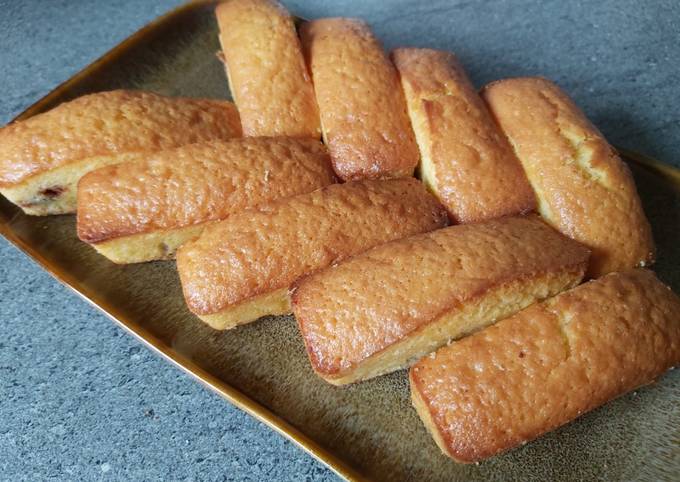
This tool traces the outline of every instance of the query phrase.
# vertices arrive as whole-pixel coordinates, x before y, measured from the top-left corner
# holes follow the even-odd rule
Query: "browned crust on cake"
[[[486,86],[482,94],[495,118],[510,141],[525,170],[537,197],[539,212],[552,225],[565,234],[588,245],[593,253],[588,273],[590,277],[598,277],[606,273],[653,263],[655,250],[650,227],[644,213],[629,169],[599,131],[589,121],[568,96],[553,83],[543,78],[518,78],[499,81]]]
[[[344,180],[371,179],[411,176],[419,158],[418,150],[407,114],[405,102],[395,69],[367,24],[358,19],[330,18],[304,23],[301,28],[302,45],[312,76],[321,117],[322,133],[330,151],[336,173]]]
[[[189,143],[240,136],[241,132],[239,117],[235,107],[231,102],[205,99],[171,98],[148,92],[117,90],[86,95],[62,104],[51,110],[22,121],[11,124],[0,130],[0,186],[10,186],[60,166],[93,157],[108,156],[137,151],[153,151],[170,148]]]
[[[320,124],[318,110],[310,76],[306,66],[293,20],[288,11],[277,2],[270,0],[231,0],[217,6],[216,15],[220,30],[220,38],[231,91],[240,113],[245,136],[265,136],[320,137]]]
[[[493,305],[520,304],[502,312],[490,314],[494,307],[483,309],[481,314],[434,336],[434,346],[419,347],[428,352],[446,342],[494,321],[496,316],[507,316],[537,300],[576,285],[584,275],[589,253],[586,248],[555,231],[535,216],[504,218],[483,223],[455,226],[376,247],[337,266],[331,267],[299,281],[292,297],[292,306],[314,370],[328,380],[339,379],[352,380],[352,372],[371,364],[381,365],[382,353],[412,337],[417,337],[445,316],[454,316],[469,306],[500,294]],[[401,364],[424,353],[403,353]],[[555,289],[550,279],[551,273],[561,278]],[[379,374],[370,372],[365,378]],[[401,368],[400,363],[390,369]]]
[[[419,414],[446,454],[461,462],[475,462],[532,440],[629,391],[653,381],[668,369],[680,363],[680,299],[650,271],[638,269],[623,273],[614,273],[583,285],[540,304],[535,305],[483,331],[443,348],[414,365],[410,372],[411,388]]]
[[[335,182],[327,150],[320,142],[312,139],[270,138],[242,138],[232,140],[188,145],[151,154],[139,154],[137,159],[92,171],[81,179],[78,186],[77,230],[79,238],[90,244],[136,234],[180,228],[205,222],[223,219],[235,212],[280,198],[309,192]]]
[[[420,178],[446,207],[452,220],[457,223],[476,222],[503,216],[529,212],[535,208],[535,197],[522,168],[506,138],[498,128],[455,55],[449,52],[430,49],[412,48],[399,48],[390,54],[399,74],[415,136],[421,153],[419,168]]]
[[[413,179],[386,181],[367,181],[328,186],[314,192],[275,202],[247,212],[236,214],[206,229],[200,238],[182,247],[177,253],[177,263],[186,301],[192,312],[201,315],[217,313],[249,298],[290,286],[296,279],[381,243],[438,228],[446,224],[446,211],[426,190],[422,184]]]

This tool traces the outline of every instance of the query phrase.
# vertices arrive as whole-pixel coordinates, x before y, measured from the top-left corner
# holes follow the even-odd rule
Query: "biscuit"
[[[440,349],[432,356],[424,358],[410,369],[410,380],[413,403],[426,426],[443,452],[459,462],[468,463],[481,460],[530,441],[629,391],[650,383],[670,368],[680,364],[680,299],[650,271],[638,269],[623,273],[614,273],[590,282],[527,309],[478,333]]]
[[[220,30],[219,36],[231,92],[239,111],[245,136],[263,136],[320,137],[320,125],[318,109],[310,76],[307,70],[293,19],[286,9],[277,2],[270,0],[231,0],[217,5],[216,16]]]
[[[586,248],[549,227],[538,216],[503,218],[482,223],[454,226],[376,247],[337,265],[300,280],[293,291],[292,305],[312,366],[316,373],[330,383],[341,385],[367,379],[402,368],[448,342],[506,317],[536,301],[554,295],[579,283],[585,271],[589,254]]]
[[[118,90],[87,95],[62,104],[52,110],[12,124],[0,129],[0,193],[31,215],[65,214],[76,211],[76,189],[78,181],[84,174],[99,167],[124,161],[140,152],[150,152],[196,142],[241,136],[241,129],[238,114],[232,102],[203,99],[171,98],[147,92]]]
[[[358,19],[338,18],[316,20],[303,24],[300,30],[303,49],[311,72],[320,112],[323,138],[329,149],[335,171],[342,180],[375,179],[411,176],[418,162],[419,156],[396,71],[367,24]]]
[[[587,245],[593,251],[587,276],[595,278],[612,271],[620,271],[653,263],[655,250],[649,223],[646,218],[630,171],[616,152],[567,95],[552,82],[541,78],[517,78],[495,82],[485,87],[482,94],[495,118],[509,140],[523,166],[537,197],[539,212],[548,223],[565,234]]]
[[[456,223],[478,222],[508,215],[526,213],[535,209],[535,197],[522,168],[507,140],[494,121],[456,57],[448,52],[430,49],[403,48],[392,51],[392,58],[398,70],[416,140],[420,150],[419,177],[440,200],[448,210],[450,218]]]
[[[77,229],[79,238],[116,263],[131,263],[170,258],[181,244],[199,235],[207,223],[223,219],[232,214],[277,199],[309,192],[335,182],[327,150],[319,141],[311,139],[273,138],[241,138],[227,141],[193,144],[150,154],[136,154],[138,159],[98,169],[85,175],[78,185]]]
[[[376,245],[407,236],[440,228],[447,223],[445,210],[420,182],[414,179],[384,181],[362,181],[329,186],[314,192],[274,202],[258,209],[236,214],[207,228],[197,240],[188,243],[177,251],[177,265],[186,301],[190,310],[215,329],[224,329],[252,321],[264,315],[289,313],[288,287],[300,277],[340,261]]]

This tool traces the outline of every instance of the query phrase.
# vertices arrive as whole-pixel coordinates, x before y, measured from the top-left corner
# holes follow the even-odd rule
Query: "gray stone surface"
[[[288,442],[218,398],[151,353],[62,286],[3,240],[0,244],[0,480],[333,480],[333,474]],[[287,1],[290,10],[308,18],[336,15],[362,16],[370,22],[388,47],[407,45],[440,47],[456,51],[479,85],[499,77],[541,74],[560,82],[613,142],[680,166],[680,118],[676,101],[680,96],[680,3],[674,0],[640,1],[629,0],[579,1],[535,0],[497,1],[310,1]],[[60,1],[0,0],[0,123],[4,123],[51,89],[153,18],[177,4],[177,0]]]

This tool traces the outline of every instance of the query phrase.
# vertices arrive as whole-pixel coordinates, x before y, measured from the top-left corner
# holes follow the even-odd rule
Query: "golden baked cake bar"
[[[580,286],[542,303],[534,305],[506,320],[442,349],[418,362],[409,370],[413,404],[443,453],[462,463],[476,462],[532,440],[629,391],[652,382],[670,368],[680,364],[680,299],[650,271],[638,269],[623,273],[614,273]]]
[[[522,167],[507,140],[495,123],[458,60],[451,52],[422,48],[401,48],[393,51],[391,55],[399,74],[416,140],[420,150],[419,174],[421,179],[446,207],[452,220],[457,223],[478,222],[503,216],[529,212],[535,208],[535,198]]]
[[[587,276],[595,278],[612,271],[619,271],[653,263],[655,250],[650,227],[642,208],[633,179],[628,168],[616,152],[567,95],[555,84],[543,78],[519,78],[499,81],[486,86],[482,94],[495,118],[510,141],[525,170],[537,197],[539,211],[546,221],[565,234],[589,246],[593,252]]]
[[[311,80],[306,67],[293,19],[286,9],[274,0],[230,0],[217,6],[216,15],[220,31],[219,36],[231,92],[240,114],[245,136],[284,136],[320,138],[319,115]]]
[[[171,98],[147,92],[117,90],[87,95],[61,105],[49,111],[0,129],[0,193],[19,206],[28,214],[39,215],[73,213],[76,208],[76,188],[78,181],[85,173],[102,166],[122,162],[140,152],[150,152],[196,142],[241,136],[241,129],[238,114],[234,105],[227,101],[201,99]]]
[[[405,367],[413,361],[450,341],[511,315],[534,302],[554,295],[579,283],[586,269],[589,253],[587,248],[555,231],[536,216],[509,217],[478,224],[459,225],[379,246],[299,281],[292,294],[292,305],[312,366],[316,373],[330,383],[341,385],[367,379]]]
[[[379,244],[403,237],[443,227],[447,222],[445,210],[420,182],[414,179],[386,181],[363,181],[329,186],[311,193],[290,198],[234,215],[205,229],[199,238],[181,247],[177,254],[177,265],[186,301],[190,310],[215,329],[226,329],[272,314],[290,313],[288,289],[295,280]]]
[[[372,179],[411,176],[418,162],[419,156],[396,71],[380,44],[366,23],[358,19],[338,18],[329,18],[317,20],[303,24],[300,31],[304,51],[312,76],[320,113],[323,138],[329,148],[335,171],[344,180]]]
[[[227,141],[193,144],[151,154],[135,154],[137,158],[124,163],[101,168],[84,175],[78,186],[77,230],[79,238],[116,263],[128,263],[170,258],[181,244],[199,235],[208,222],[224,219],[231,214],[277,199],[309,192],[335,182],[327,150],[318,140],[310,139],[273,138],[240,138]]]

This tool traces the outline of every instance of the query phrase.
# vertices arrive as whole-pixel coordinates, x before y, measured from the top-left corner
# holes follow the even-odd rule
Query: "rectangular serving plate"
[[[405,370],[346,388],[331,387],[312,374],[293,317],[269,317],[229,332],[215,332],[197,320],[185,307],[173,261],[123,266],[114,265],[77,240],[74,216],[30,217],[0,196],[0,233],[54,276],[149,347],[241,409],[278,431],[347,480],[466,480],[593,479],[605,475],[625,479],[680,473],[680,378],[678,370],[663,378],[659,384],[618,400],[526,446],[477,465],[459,465],[441,455],[411,407]],[[177,8],[146,26],[23,112],[15,120],[25,119],[85,93],[121,88],[146,89],[169,95],[230,98],[222,65],[215,55],[219,48],[212,2],[196,2]],[[658,274],[676,290],[680,291],[679,257],[680,233],[680,171],[642,155],[623,151],[634,172],[643,203],[653,225],[659,251]]]

